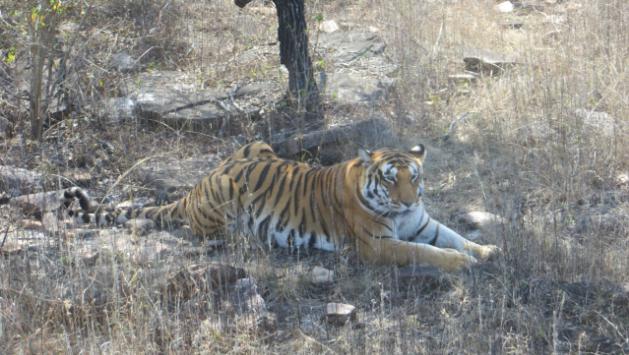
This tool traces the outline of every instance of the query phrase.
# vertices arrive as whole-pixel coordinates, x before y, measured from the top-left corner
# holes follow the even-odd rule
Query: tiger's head
[[[425,147],[421,144],[406,151],[402,151],[387,149],[383,149],[372,152],[363,149],[359,150],[359,159],[364,169],[361,176],[359,198],[363,205],[376,213],[384,215],[392,214],[399,214],[412,211],[420,205],[422,195],[424,191],[423,178],[423,161],[425,157]]]

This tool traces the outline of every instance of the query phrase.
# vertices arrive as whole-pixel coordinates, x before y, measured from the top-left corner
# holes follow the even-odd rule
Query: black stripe
[[[288,175],[286,174],[284,174],[279,184],[278,190],[276,191],[276,195],[275,200],[272,207],[274,207],[275,208],[279,202],[279,201],[284,194],[284,186]]]
[[[252,144],[251,142],[250,144],[249,144],[244,147],[244,151],[243,153],[245,157],[248,157],[249,156]]]
[[[269,215],[259,224],[257,234],[258,237],[262,237],[263,235],[266,237],[268,233],[268,227],[270,220],[271,216]]]
[[[434,237],[428,244],[435,246],[437,240],[439,236],[439,229],[440,225],[438,223],[437,226],[436,232]]]
[[[415,234],[415,238],[419,237],[420,235],[430,222],[430,217],[428,217],[426,223],[422,226],[420,228]],[[423,216],[422,217],[423,219]]]
[[[316,240],[316,235],[313,231],[313,233],[311,233],[310,238],[308,244],[309,248],[313,248],[315,246]]]
[[[261,187],[265,180],[272,163],[266,163],[263,169],[258,178],[258,180],[255,185],[254,190],[258,190]]]

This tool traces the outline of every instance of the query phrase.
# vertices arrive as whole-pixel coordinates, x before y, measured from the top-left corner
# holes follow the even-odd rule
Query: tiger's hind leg
[[[218,233],[227,232],[232,232],[237,229],[242,211],[242,197],[243,193],[240,188],[230,176],[222,174],[213,174],[206,177],[198,184],[193,189],[184,199],[182,202],[186,217],[194,234],[203,237],[213,236]]]

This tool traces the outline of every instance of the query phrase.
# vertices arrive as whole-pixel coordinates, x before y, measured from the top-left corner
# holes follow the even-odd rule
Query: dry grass
[[[307,1],[312,24],[316,15],[378,27],[388,45],[387,53],[399,66],[397,88],[386,108],[407,142],[428,142],[428,205],[434,216],[457,227],[456,212],[482,209],[503,215],[508,222],[483,236],[482,242],[499,244],[504,253],[494,261],[465,273],[444,276],[441,289],[404,279],[396,268],[361,267],[352,255],[317,253],[308,256],[230,246],[217,252],[156,261],[153,265],[139,265],[123,250],[100,254],[96,266],[86,269],[76,257],[74,241],[62,233],[50,242],[50,250],[0,258],[0,353],[210,353],[511,353],[629,353],[629,185],[618,177],[629,172],[628,123],[629,5],[623,0],[563,1],[516,16],[493,12],[494,1],[473,0],[436,2],[371,0],[346,2]],[[238,10],[231,1],[168,1],[147,6],[140,0],[122,0],[95,5],[85,25],[95,26],[76,55],[104,68],[112,53],[128,49],[136,58],[153,47],[143,64],[152,67],[184,70],[198,74],[201,86],[227,85],[253,76],[281,80],[274,45],[267,51],[258,48],[274,38],[275,19],[261,10]],[[168,150],[182,157],[205,152],[221,152],[227,141],[218,138],[173,131],[148,131],[136,124],[118,128],[94,127],[93,122],[80,121],[62,131],[67,139],[42,147],[37,158],[14,139],[3,142],[4,163],[45,167],[55,173],[62,169],[49,162],[50,149],[63,146],[76,154],[89,154],[94,136],[112,142],[120,152],[94,174],[114,180],[140,158]],[[164,278],[186,266],[212,260],[241,266],[257,279],[269,308],[278,315],[278,329],[266,332],[251,325],[248,319],[230,314],[218,293],[204,292],[186,298],[164,292]],[[468,85],[454,84],[447,76],[462,72],[464,48],[481,48],[516,56],[519,64],[497,77],[483,77]],[[126,77],[105,73],[89,65],[78,70],[82,79],[76,79],[85,97],[114,95]],[[345,302],[358,306],[361,325],[336,328],[319,321],[326,302]],[[306,278],[309,269],[317,264],[336,271],[336,281],[327,287],[312,285]],[[580,109],[605,112],[614,119],[611,133],[574,113]],[[468,113],[446,142],[442,138],[453,120]],[[505,29],[501,24],[507,19],[523,21],[523,29]],[[0,108],[13,115],[16,109],[2,102]],[[1,223],[14,223],[12,210]],[[241,59],[247,55],[262,56],[256,61]],[[257,0],[254,7],[263,8],[265,3]]]

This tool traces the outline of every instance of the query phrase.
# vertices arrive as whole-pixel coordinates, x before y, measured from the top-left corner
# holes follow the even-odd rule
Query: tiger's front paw
[[[473,265],[477,263],[477,259],[474,257],[458,251],[453,249],[443,249],[444,257],[442,261],[439,266],[444,270],[448,272],[455,272],[465,268],[469,268]]]
[[[487,260],[491,257],[496,254],[500,251],[500,248],[495,245],[483,245],[478,248],[475,253],[478,258],[482,261],[486,261]]]

